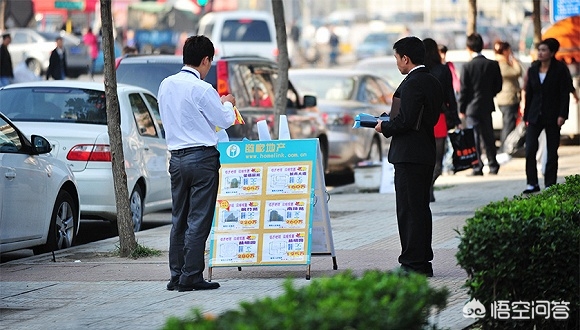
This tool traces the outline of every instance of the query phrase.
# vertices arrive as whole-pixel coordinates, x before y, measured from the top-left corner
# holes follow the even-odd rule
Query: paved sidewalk
[[[245,267],[239,272],[236,267],[214,268],[212,278],[221,284],[221,289],[211,291],[171,292],[164,290],[169,276],[167,257],[169,225],[135,234],[139,243],[163,251],[161,257],[133,260],[110,256],[118,242],[118,238],[112,238],[56,252],[56,263],[52,262],[50,254],[29,257],[0,264],[0,329],[161,329],[169,316],[183,317],[193,308],[200,308],[203,312],[217,314],[237,307],[240,301],[251,301],[264,296],[277,296],[283,292],[282,283],[290,276],[296,285],[306,285],[311,281],[305,280],[306,266]],[[434,277],[429,279],[430,284],[437,287],[446,286],[450,291],[448,307],[433,318],[443,328],[462,329],[471,324],[471,320],[463,318],[461,309],[469,299],[463,287],[467,275],[456,263],[455,255],[459,241],[455,229],[461,229],[467,218],[473,216],[475,210],[491,202],[519,195],[525,187],[524,160],[517,157],[502,165],[498,176],[468,177],[468,171],[440,177],[436,184],[436,202],[431,204],[433,219]],[[334,243],[337,255],[338,271],[350,269],[357,275],[368,269],[390,270],[398,267],[397,259],[400,249],[396,223],[394,194],[361,193],[352,185],[332,190],[329,205]],[[580,173],[580,146],[562,146],[560,150],[559,182],[564,182],[564,176]],[[327,256],[312,258],[311,279],[337,273],[332,268],[332,259]],[[171,215],[166,212],[149,215],[148,219],[167,220]]]

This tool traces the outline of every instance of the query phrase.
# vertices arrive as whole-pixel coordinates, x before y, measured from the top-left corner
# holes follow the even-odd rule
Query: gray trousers
[[[210,232],[214,215],[219,182],[219,170],[220,166],[219,151],[214,147],[196,147],[172,152],[169,167],[171,179],[172,203],[172,228],[170,234],[169,257],[169,264],[172,281],[179,281],[179,285],[190,285],[203,281],[203,273],[205,266],[205,261],[204,257],[206,241]]]

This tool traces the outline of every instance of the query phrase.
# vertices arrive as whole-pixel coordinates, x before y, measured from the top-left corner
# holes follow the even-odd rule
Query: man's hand
[[[229,94],[221,96],[221,102],[222,104],[226,102],[230,102],[234,106],[236,105],[235,101],[235,97],[231,94]]]
[[[381,123],[384,121],[381,120],[377,120],[377,124],[374,128],[376,132],[381,133],[382,133]]]
[[[566,119],[562,117],[558,117],[557,122],[559,127],[560,127],[565,123]]]

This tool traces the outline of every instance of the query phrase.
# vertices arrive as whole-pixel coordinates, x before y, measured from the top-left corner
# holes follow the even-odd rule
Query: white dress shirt
[[[164,79],[159,86],[158,99],[161,118],[165,129],[167,146],[170,151],[199,146],[216,146],[218,139],[216,128],[226,129],[234,123],[235,115],[231,101],[222,104],[219,95],[212,85],[200,79],[200,72],[190,67],[184,66],[181,71]]]

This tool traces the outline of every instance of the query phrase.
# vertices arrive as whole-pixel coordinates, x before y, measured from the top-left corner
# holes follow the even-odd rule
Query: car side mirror
[[[317,105],[317,100],[316,96],[310,95],[306,95],[305,94],[303,103],[304,107],[313,107]]]
[[[32,144],[34,149],[34,153],[37,154],[43,154],[50,153],[52,149],[51,145],[47,139],[41,136],[35,135],[31,135],[32,140]]]

